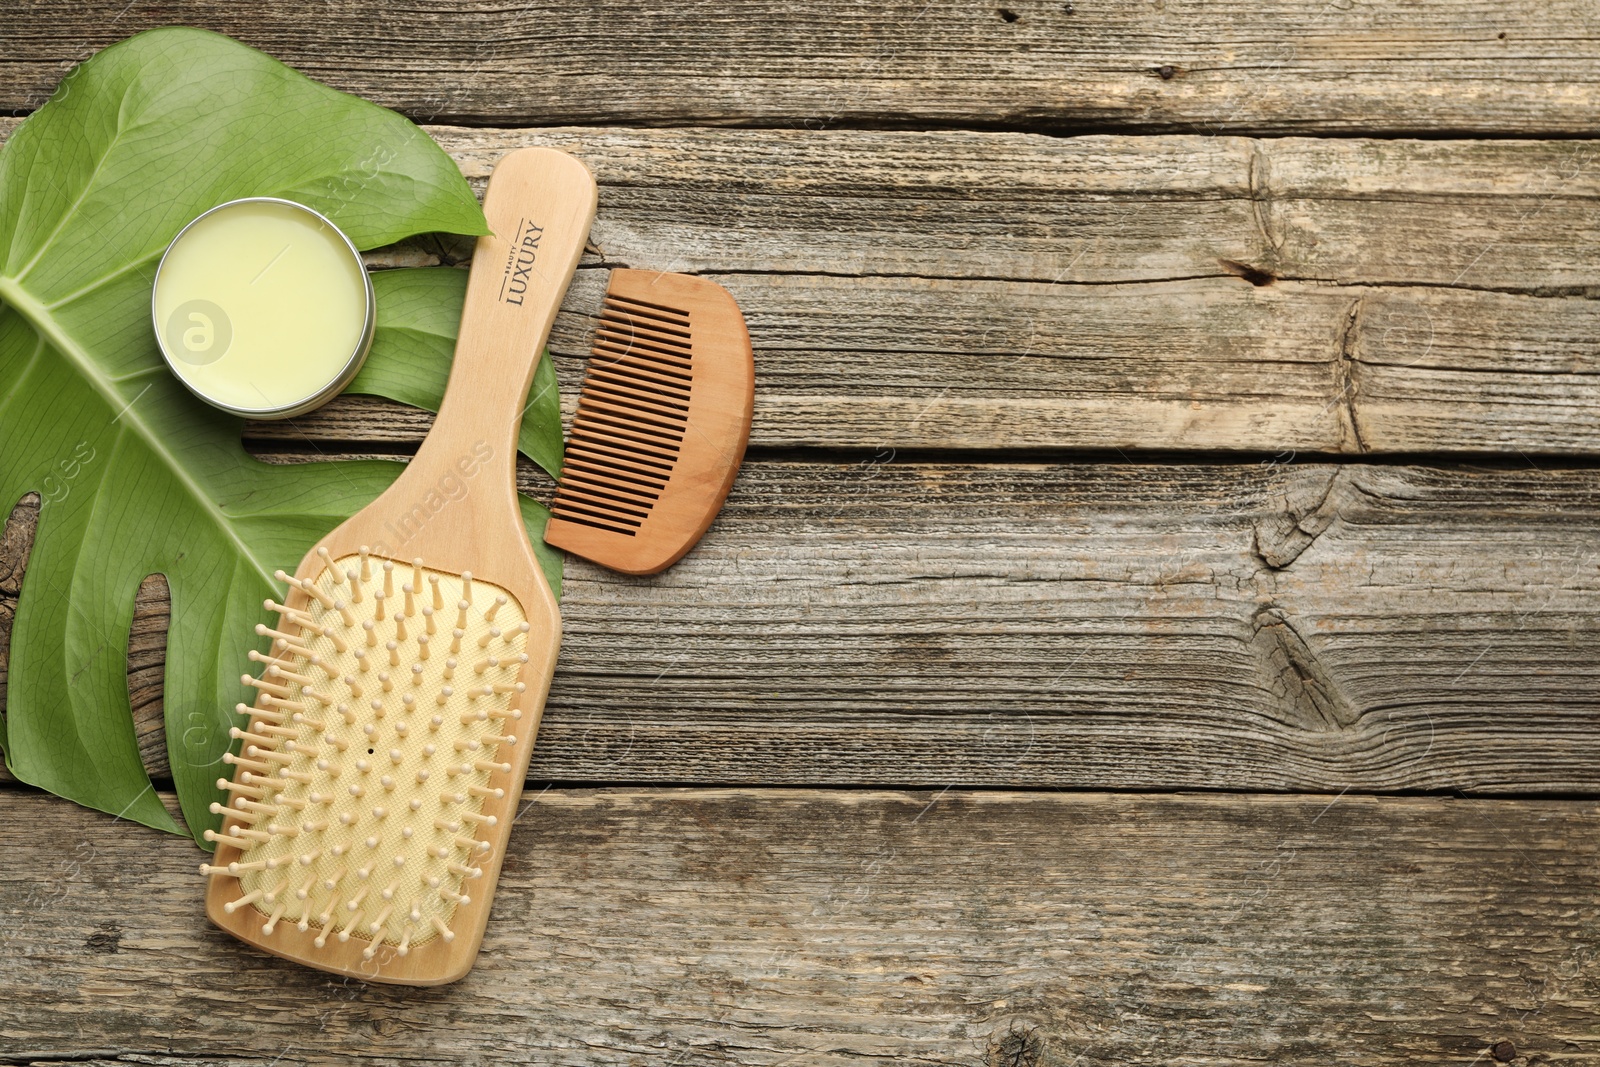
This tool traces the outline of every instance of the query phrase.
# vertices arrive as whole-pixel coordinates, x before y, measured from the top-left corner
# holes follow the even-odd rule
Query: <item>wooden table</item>
[[[751,324],[760,379],[751,454],[726,511],[693,556],[659,579],[627,579],[568,562],[563,657],[481,963],[459,986],[419,991],[336,981],[245,949],[203,923],[195,847],[11,785],[0,788],[0,1063],[986,1065],[1600,1062],[1600,140],[1600,11],[1591,0],[1248,3],[1152,0],[552,5],[84,3],[16,3],[0,20],[0,111],[25,115],[77,59],[148,24],[210,25],[423,122],[479,186],[493,158],[519,144],[556,144],[585,158],[601,183],[600,220],[553,342],[570,408],[608,267],[704,272],[734,291]],[[259,454],[407,452],[428,419],[392,404],[345,399],[289,428],[252,428]],[[163,585],[143,590],[130,666],[139,722],[159,782]],[[14,597],[32,509],[26,501],[8,529],[0,592]],[[451,261],[460,249],[417,243],[389,262]]]

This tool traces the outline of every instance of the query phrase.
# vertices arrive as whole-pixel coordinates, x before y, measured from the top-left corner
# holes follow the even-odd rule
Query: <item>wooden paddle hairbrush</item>
[[[476,958],[557,654],[561,618],[527,539],[513,481],[517,428],[534,369],[596,210],[596,184],[582,163],[554,149],[522,149],[503,158],[493,172],[483,206],[493,233],[476,244],[455,357],[439,416],[415,458],[382,496],[324,538],[288,577],[285,603],[265,602],[281,619],[256,631],[272,639],[260,678],[244,677],[259,692],[246,729],[233,729],[242,751],[224,757],[234,765],[221,832],[207,834],[218,846],[206,899],[209,918],[242,940],[306,965],[376,981],[428,986],[460,979]]]
[[[752,418],[754,379],[752,349],[742,315],[729,293],[719,285],[694,276],[618,268],[612,272],[545,537],[550,544],[627,574],[654,574],[682,558],[706,531],[726,498],[744,454]]]

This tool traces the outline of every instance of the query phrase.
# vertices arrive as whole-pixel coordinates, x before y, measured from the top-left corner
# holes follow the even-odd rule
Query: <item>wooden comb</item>
[[[753,354],[743,318],[731,295],[719,285],[694,276],[618,268],[612,272],[545,536],[548,543],[617,571],[633,574],[656,574],[685,555],[706,531],[726,498],[745,452],[752,417],[754,384]]]
[[[242,749],[224,758],[235,767],[227,804],[212,807],[225,817],[208,873],[207,913],[224,930],[267,951],[317,968],[379,982],[432,986],[462,977],[477,955],[557,654],[561,619],[523,525],[513,480],[517,430],[534,369],[585,243],[596,206],[596,184],[582,163],[556,150],[539,148],[514,151],[495,166],[483,206],[493,233],[476,244],[454,360],[438,418],[415,458],[382,496],[325,537],[288,576],[285,603],[265,602],[281,619],[256,631],[271,640],[260,678],[243,678],[259,692],[246,729],[233,729]]]

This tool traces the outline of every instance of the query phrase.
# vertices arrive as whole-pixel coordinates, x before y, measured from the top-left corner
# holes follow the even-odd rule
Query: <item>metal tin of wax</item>
[[[326,217],[302,204],[281,198],[253,197],[224,202],[197,216],[173,238],[158,265],[152,291],[152,322],[161,353],[171,372],[199,399],[230,414],[261,420],[288,418],[314,410],[342,391],[361,367],[370,348],[375,324],[375,295],[355,244]]]

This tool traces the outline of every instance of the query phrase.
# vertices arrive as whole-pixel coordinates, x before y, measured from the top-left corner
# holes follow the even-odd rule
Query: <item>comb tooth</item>
[[[686,321],[689,317],[689,311],[677,307],[644,299],[640,297],[627,294],[613,285],[608,290],[605,295],[606,299],[623,302],[666,314]]]
[[[675,449],[682,439],[686,426],[683,416],[679,414],[667,415],[640,404],[618,398],[603,391],[589,390],[579,402],[579,411],[607,422],[621,420],[623,425],[637,433],[663,438]]]
[[[601,330],[591,346],[591,367],[649,383],[683,399],[693,388],[693,367],[686,353],[662,348],[636,336],[624,340],[609,330]]]
[[[633,484],[629,484],[618,479],[586,471],[579,467],[572,467],[563,469],[562,480],[563,486],[570,484],[576,488],[584,488],[592,492],[616,495],[622,500],[629,500],[642,506],[647,506],[660,497],[658,492]]]
[[[641,523],[635,520],[624,521],[611,519],[605,514],[563,504],[558,508],[552,508],[553,515],[567,521],[628,536],[636,536]]]
[[[643,412],[666,422],[680,426],[686,424],[689,398],[686,394],[680,395],[656,388],[653,384],[615,373],[601,372],[590,374],[585,381],[581,395],[637,408]]]
[[[564,478],[558,487],[555,502],[569,503],[597,508],[615,513],[619,520],[630,517],[647,518],[654,503],[654,497],[641,497],[618,492],[609,486],[584,481],[582,470],[574,468],[572,478]]]
[[[591,341],[592,366],[649,374],[673,388],[688,389],[692,381],[694,368],[693,353],[689,344],[674,337],[652,333],[633,324],[603,317],[597,325]]]
[[[611,396],[586,390],[579,401],[571,432],[581,439],[586,435],[598,436],[611,441],[658,450],[662,459],[670,465],[676,458],[686,426],[683,421],[662,418],[629,405],[617,403]]]
[[[681,354],[692,352],[692,338],[689,330],[663,320],[645,317],[619,305],[602,306],[596,327],[596,331],[604,330],[628,340],[639,339],[666,347]]]
[[[658,391],[664,396],[681,401],[686,400],[691,392],[692,376],[690,369],[675,361],[664,360],[640,351],[619,348],[612,343],[603,339],[593,346],[588,373],[619,378],[639,387]]]
[[[690,315],[688,311],[667,305],[652,302],[620,293],[610,288],[603,298],[605,303],[632,308],[642,315],[651,315],[666,321],[675,322],[687,329],[689,323]]]
[[[612,403],[635,408],[666,421],[681,423],[685,421],[688,405],[680,398],[658,391],[641,387],[628,376],[612,373],[590,374],[586,381],[584,392],[597,396],[604,396]]]
[[[607,494],[588,491],[578,484],[563,485],[558,491],[557,499],[576,506],[593,507],[616,515],[620,522],[626,517],[642,519],[648,518],[650,511],[648,504],[641,507],[636,500],[632,502]]]
[[[622,303],[614,298],[603,300],[602,322],[619,323],[650,335],[679,343],[687,347],[692,335],[688,328],[689,324]]]
[[[591,347],[592,356],[604,366],[613,368],[621,364],[642,369],[647,367],[658,375],[686,384],[692,381],[692,365],[684,352],[658,346],[634,334],[626,334],[601,326]]]
[[[602,427],[595,426],[586,412],[575,418],[566,448],[593,460],[613,463],[636,469],[639,474],[655,479],[664,485],[670,479],[676,460],[676,452],[652,448],[634,440],[611,434]]]
[[[574,457],[572,462],[564,464],[561,483],[557,492],[570,489],[615,496],[619,501],[648,510],[659,497],[664,486],[647,480],[615,462],[594,462],[585,457]]]
[[[613,439],[656,450],[668,462],[675,462],[685,427],[676,424],[664,425],[642,418],[637,414],[600,400],[580,401],[579,411],[574,421],[574,430],[581,429],[591,433],[602,434]]]
[[[694,375],[693,359],[681,351],[658,348],[636,335],[627,341],[616,337],[611,330],[603,330],[596,333],[591,345],[590,369],[613,373],[651,385],[682,398],[692,390]]]
[[[603,304],[608,305],[638,316],[657,320],[684,330],[689,327],[690,313],[685,310],[627,295],[610,288],[603,298]]]
[[[646,512],[636,512],[615,506],[609,501],[594,501],[575,494],[566,494],[562,499],[562,512],[578,512],[578,514],[601,515],[612,522],[627,526],[641,526],[650,515]]]
[[[619,326],[634,332],[686,347],[690,346],[692,336],[687,323],[680,323],[611,301],[603,305],[600,318],[602,322]]]
[[[636,466],[643,465],[654,469],[664,479],[669,478],[677,457],[677,447],[629,432],[623,427],[608,426],[588,412],[579,419],[574,421],[569,439],[569,447],[575,443],[580,449],[597,451],[618,462]]]
[[[575,452],[569,450],[564,460],[563,478],[568,470],[583,478],[618,489],[625,489],[652,500],[658,498],[668,479],[653,471],[635,469],[607,456],[591,454],[581,449]]]

